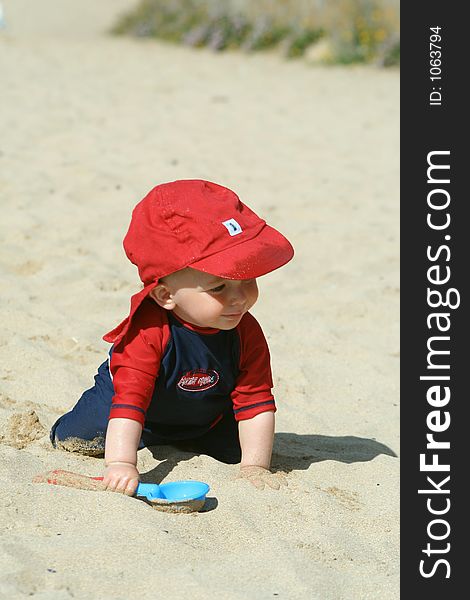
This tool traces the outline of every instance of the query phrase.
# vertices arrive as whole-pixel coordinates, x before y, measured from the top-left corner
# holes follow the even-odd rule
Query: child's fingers
[[[263,490],[267,486],[272,489],[279,490],[281,486],[287,486],[288,483],[284,473],[280,472],[273,473],[266,469],[259,467],[242,467],[238,476],[240,478],[246,479],[258,489]]]
[[[287,486],[288,484],[287,480],[284,474],[280,472],[274,473],[269,473],[265,475],[264,480],[272,489],[279,490],[281,486]]]
[[[286,475],[282,472],[277,472],[272,475],[279,484],[279,486],[288,486],[288,481]]]
[[[281,486],[286,486],[288,485],[287,480],[284,476],[277,473],[273,474],[271,474],[271,476],[265,478],[266,483],[273,489],[279,490]]]
[[[263,479],[256,477],[251,477],[247,479],[257,488],[257,489],[262,490],[265,488],[265,484],[263,480]]]
[[[139,481],[138,479],[131,479],[127,484],[126,488],[125,488],[124,492],[126,495],[133,496],[135,493],[137,489]]]
[[[137,486],[136,480],[126,476],[121,478],[116,488],[116,492],[128,495],[133,495]]]
[[[128,483],[128,478],[114,478],[106,482],[106,490],[109,491],[120,493],[124,493],[127,487]]]
[[[128,482],[128,480],[129,479],[125,478],[119,481],[116,487],[115,491],[118,493],[124,494],[126,490]]]
[[[139,478],[137,469],[133,466],[119,463],[120,464],[110,464],[105,470],[103,481],[107,490],[133,496],[137,487]]]
[[[108,491],[115,492],[118,484],[119,483],[115,480],[111,480],[107,481],[103,481],[103,482],[106,486],[106,491]]]
[[[280,484],[275,478],[271,476],[272,477],[265,477],[264,480],[267,485],[272,489],[277,490],[279,490],[280,486]]]
[[[259,471],[251,470],[247,468],[240,470],[236,479],[244,479],[251,483],[255,487],[258,489],[264,489],[264,483],[259,475]]]

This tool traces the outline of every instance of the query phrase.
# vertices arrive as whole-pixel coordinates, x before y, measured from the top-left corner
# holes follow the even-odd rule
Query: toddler
[[[99,367],[94,386],[85,392],[72,410],[58,419],[51,431],[51,442],[57,448],[105,457],[104,482],[108,489],[133,495],[138,484],[137,449],[147,446],[162,444],[192,444],[192,448],[228,463],[240,463],[239,477],[246,478],[257,487],[279,487],[279,478],[269,471],[274,433],[275,402],[273,397],[269,350],[260,326],[249,311],[258,298],[256,278],[282,266],[292,258],[294,250],[286,238],[269,226],[243,203],[234,192],[222,186],[204,180],[181,180],[157,186],[135,207],[124,244],[127,257],[137,266],[144,288],[132,297],[128,317],[103,338],[112,344],[108,359]]]

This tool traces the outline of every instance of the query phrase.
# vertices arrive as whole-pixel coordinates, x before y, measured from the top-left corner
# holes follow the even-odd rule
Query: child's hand
[[[136,468],[132,463],[120,462],[112,462],[106,466],[103,476],[103,482],[106,486],[106,490],[123,493],[131,496],[135,494],[139,481],[139,474]]]
[[[278,490],[282,486],[287,486],[287,481],[284,475],[279,472],[274,473],[260,466],[241,466],[237,479],[245,479],[247,480],[258,489],[264,489],[266,484],[273,489]]]

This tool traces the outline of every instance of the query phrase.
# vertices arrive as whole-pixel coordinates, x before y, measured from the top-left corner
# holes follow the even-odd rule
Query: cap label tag
[[[230,235],[233,236],[240,234],[243,230],[239,224],[236,220],[232,218],[227,220],[221,223],[227,228],[227,229]]]

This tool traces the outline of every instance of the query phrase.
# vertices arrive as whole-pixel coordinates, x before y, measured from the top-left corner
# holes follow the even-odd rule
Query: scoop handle
[[[149,499],[164,498],[164,496],[160,489],[160,486],[157,484],[143,483],[139,483],[135,493],[136,496],[146,497]],[[93,480],[102,481],[104,477],[92,477]]]
[[[91,477],[59,469],[57,469],[37,476],[32,480],[37,483],[46,483],[84,489],[101,490],[105,489],[102,483],[104,477]],[[139,483],[135,495],[145,497],[150,500],[165,497],[158,484],[143,483]]]
[[[165,498],[158,484],[139,483],[136,492],[135,496],[143,496],[150,500],[158,498]]]

